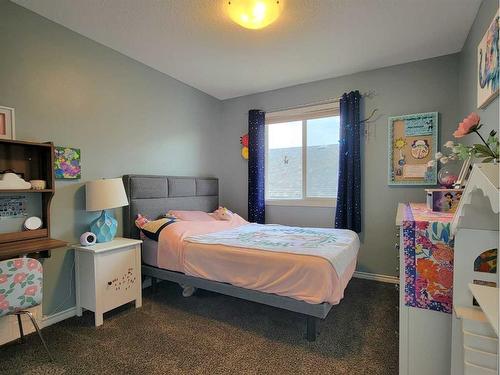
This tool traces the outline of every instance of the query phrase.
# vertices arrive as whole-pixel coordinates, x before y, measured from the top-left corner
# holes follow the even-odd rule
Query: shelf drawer
[[[471,347],[464,346],[464,359],[467,363],[478,366],[488,369],[493,370],[497,370],[497,355],[474,349],[470,348]]]
[[[495,338],[476,334],[463,330],[464,346],[474,349],[493,354],[496,354],[498,351],[498,338]]]
[[[98,299],[102,302],[102,307],[103,311],[108,311],[114,308],[129,302],[135,299],[137,295],[137,289],[140,282],[138,278],[139,270],[140,265],[136,264],[136,247],[130,247],[104,253],[99,255],[96,279],[96,290],[100,295]]]
[[[465,361],[464,368],[464,375],[498,375],[498,372],[495,370],[493,370],[479,366],[466,362]]]

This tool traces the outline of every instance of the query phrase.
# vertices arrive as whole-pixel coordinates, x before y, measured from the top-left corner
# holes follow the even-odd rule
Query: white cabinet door
[[[96,267],[97,268],[96,277],[96,291],[98,294],[97,298],[99,309],[104,312],[136,299],[137,293],[137,288],[140,283],[138,276],[140,272],[136,263],[136,246],[131,246],[129,248],[106,252],[98,255]]]
[[[451,327],[452,323],[450,314],[428,310],[406,307],[408,310],[408,330],[409,338],[408,342],[409,364],[409,374],[416,375],[441,375],[450,374],[451,352]]]

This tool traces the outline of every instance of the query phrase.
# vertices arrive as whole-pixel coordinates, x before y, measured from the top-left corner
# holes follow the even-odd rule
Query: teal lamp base
[[[90,226],[90,231],[96,235],[96,239],[98,243],[107,242],[111,241],[115,237],[117,230],[117,220],[114,218],[104,210],[103,210],[99,218],[92,222]]]

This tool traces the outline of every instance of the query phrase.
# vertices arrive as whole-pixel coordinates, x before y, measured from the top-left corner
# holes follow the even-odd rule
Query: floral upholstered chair
[[[27,315],[30,319],[44,346],[51,361],[52,358],[38,325],[31,312],[26,309],[42,304],[42,291],[43,271],[41,263],[35,259],[27,258],[18,258],[2,261],[0,261],[0,317],[8,315],[16,315],[18,320],[21,341],[24,341],[24,335],[21,317],[22,314]]]

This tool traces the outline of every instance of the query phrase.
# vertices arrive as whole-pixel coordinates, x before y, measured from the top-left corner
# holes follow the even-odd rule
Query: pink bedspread
[[[314,256],[275,252],[219,245],[191,243],[184,240],[190,236],[217,232],[240,226],[249,223],[236,214],[230,221],[199,222],[191,221],[182,221],[168,226],[161,232],[158,245],[157,267],[180,272],[190,275],[216,281],[229,283],[236,286],[289,297],[315,304],[325,302],[332,304],[338,304],[343,297],[344,290],[352,276],[356,265],[356,259],[351,263],[341,275],[337,275],[336,271],[327,259]]]

